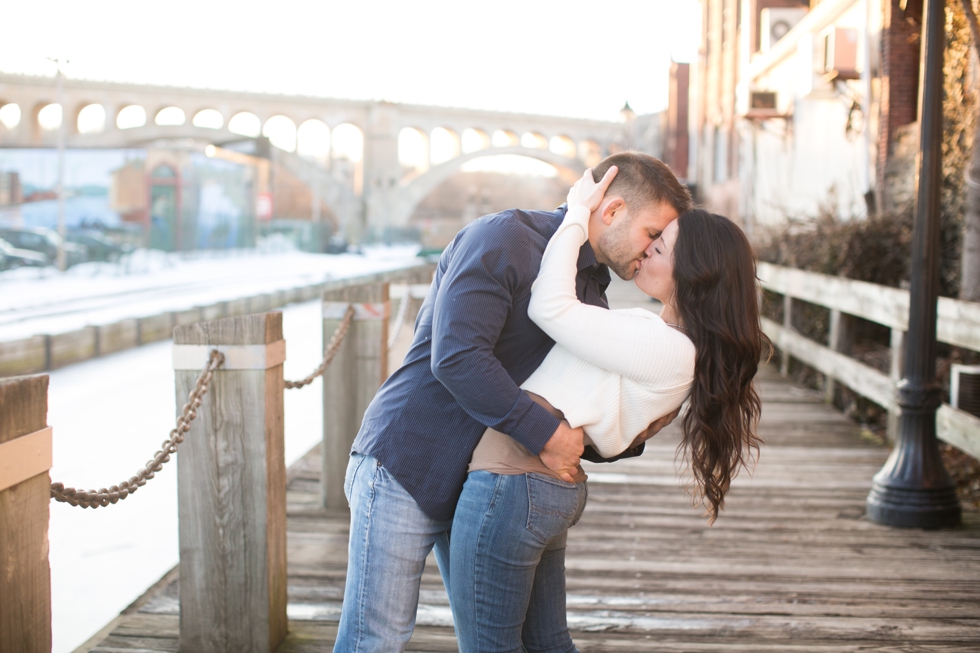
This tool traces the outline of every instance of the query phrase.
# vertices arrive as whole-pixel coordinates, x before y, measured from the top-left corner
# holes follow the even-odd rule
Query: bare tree
[[[967,187],[967,197],[964,220],[961,261],[960,299],[971,301],[980,302],[980,132],[974,136],[971,153],[971,158],[965,172],[965,179]],[[972,32],[974,50],[980,58],[980,25],[973,4],[973,0],[960,0]],[[980,130],[980,120],[978,120],[978,130]]]

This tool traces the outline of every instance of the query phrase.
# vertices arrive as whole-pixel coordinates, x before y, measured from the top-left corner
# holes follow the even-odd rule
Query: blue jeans
[[[450,522],[431,520],[408,493],[375,458],[355,453],[351,455],[345,479],[345,492],[351,508],[351,521],[348,568],[342,612],[334,653],[393,653],[403,651],[413,632],[417,612],[420,584],[426,556],[435,546],[437,562],[447,588]]]
[[[573,484],[539,474],[504,475],[478,470],[469,474],[455,512],[450,551],[450,596],[460,653],[578,653],[567,629],[564,560],[568,528],[577,522],[585,506],[587,495],[586,483]]]

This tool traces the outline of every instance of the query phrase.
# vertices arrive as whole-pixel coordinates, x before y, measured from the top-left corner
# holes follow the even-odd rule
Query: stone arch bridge
[[[553,165],[564,178],[572,179],[607,154],[630,146],[627,123],[444,107],[365,101],[64,79],[60,103],[55,78],[0,74],[0,148],[56,148],[62,119],[68,148],[125,148],[177,141],[199,147],[267,136],[272,145],[272,158],[280,162],[346,221],[374,228],[403,227],[418,204],[434,189],[468,162],[481,157],[506,154],[530,157]],[[416,160],[406,166],[404,147],[406,131],[416,144]]]

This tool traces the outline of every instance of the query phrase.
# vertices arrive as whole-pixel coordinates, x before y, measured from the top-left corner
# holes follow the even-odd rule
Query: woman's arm
[[[683,346],[677,346],[685,340],[659,319],[586,305],[579,301],[575,292],[575,279],[579,250],[587,239],[589,218],[592,210],[581,198],[583,194],[580,188],[577,194],[569,193],[570,206],[562,224],[553,236],[543,256],[539,273],[533,287],[528,313],[532,320],[553,339],[577,356],[598,366],[642,383],[662,381],[682,371],[670,363],[682,360]],[[584,181],[597,189],[589,170],[573,191]]]

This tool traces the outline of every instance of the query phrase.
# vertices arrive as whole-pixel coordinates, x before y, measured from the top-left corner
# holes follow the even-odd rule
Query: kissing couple
[[[691,464],[694,495],[714,522],[734,475],[759,446],[755,431],[761,404],[752,385],[767,337],[761,332],[753,251],[744,233],[729,219],[692,207],[691,195],[664,163],[648,155],[628,151],[608,157],[571,187],[566,204],[553,211],[510,210],[483,217],[463,228],[442,254],[430,290],[417,319],[414,340],[402,365],[383,385],[366,412],[352,449],[344,486],[351,510],[348,572],[335,653],[395,653],[403,651],[413,632],[425,559],[433,548],[449,596],[460,653],[577,653],[566,623],[564,562],[567,534],[586,508],[587,482],[579,460],[606,462],[642,454],[644,442],[672,421],[686,400],[681,448]],[[605,294],[611,270],[663,304],[659,315],[641,308],[609,310]]]

